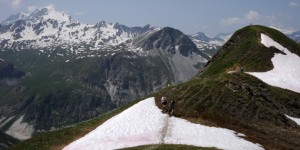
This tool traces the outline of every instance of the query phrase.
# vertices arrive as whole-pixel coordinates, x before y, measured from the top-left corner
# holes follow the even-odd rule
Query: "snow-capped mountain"
[[[169,27],[165,27],[156,32],[149,32],[140,35],[133,39],[132,44],[134,46],[145,51],[150,52],[152,56],[159,56],[165,60],[165,62],[169,62],[171,64],[169,69],[172,70],[175,81],[185,81],[185,79],[190,78],[196,74],[205,64],[210,58],[210,57],[198,49],[194,43],[190,40],[188,36],[184,34],[180,31]]]
[[[33,133],[62,127],[92,118],[107,112],[123,104],[154,92],[168,85],[186,81],[199,72],[210,58],[198,49],[188,36],[178,30],[169,27],[159,28],[148,25],[141,27],[129,27],[116,23],[107,23],[103,21],[93,25],[82,24],[63,12],[58,11],[51,7],[38,8],[32,13],[7,18],[0,26],[0,58],[14,65],[15,70],[24,72],[21,77],[11,79],[7,77],[0,79],[0,102],[7,103],[0,106],[0,130],[19,139],[29,139]],[[0,66],[6,74],[8,69]],[[24,127],[21,133],[19,127]],[[4,90],[12,91],[3,93]]]
[[[190,38],[194,41],[199,41],[204,42],[208,44],[219,46],[221,46],[226,42],[227,42],[232,35],[232,33],[220,33],[216,35],[211,35],[201,32],[199,32],[193,35],[190,35]]]
[[[115,23],[107,23],[103,21],[98,23],[94,25],[83,24],[73,19],[68,15],[63,12],[57,11],[53,7],[47,6],[49,7],[40,8],[29,14],[19,13],[8,18],[0,24],[0,48],[15,49],[22,49],[51,47],[55,47],[64,45],[68,47],[76,45],[82,45],[82,43],[88,44],[92,47],[96,48],[102,45],[117,45],[130,39],[131,39],[137,35],[150,30],[155,30],[156,28],[149,25],[142,27],[129,27]]]
[[[232,33],[222,33],[215,35],[211,35],[201,32],[199,32],[195,34],[189,36],[192,41],[196,44],[197,48],[207,55],[209,56],[213,56],[222,45],[227,42],[232,35]]]
[[[3,25],[7,25],[12,24],[17,21],[19,20],[23,20],[29,15],[21,12],[20,12],[14,15],[12,15],[6,19],[2,22],[0,23]]]
[[[289,37],[299,43],[300,41],[300,31],[296,31],[298,32],[294,32],[290,34],[288,34],[288,38]]]

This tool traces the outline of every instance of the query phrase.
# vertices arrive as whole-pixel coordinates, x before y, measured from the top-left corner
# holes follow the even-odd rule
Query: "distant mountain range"
[[[298,32],[294,32],[290,34],[288,34],[289,37],[299,43],[300,43],[300,31],[296,31]]]
[[[197,46],[199,50],[200,50],[204,53],[210,56],[212,56],[216,53],[219,48],[229,40],[232,35],[232,33],[221,33],[213,36],[202,32],[198,32],[198,33],[189,36],[192,40]]]
[[[0,24],[0,32],[1,48],[16,49],[22,50],[23,49],[34,49],[50,47],[62,47],[66,49],[80,45],[86,45],[94,49],[99,48],[104,45],[117,45],[131,39],[140,34],[145,32],[158,30],[159,28],[152,27],[149,25],[142,27],[129,27],[116,23],[107,23],[103,21],[93,25],[83,24],[73,19],[68,15],[62,12],[58,11],[51,7],[47,7],[38,9],[30,14],[19,13],[8,18]]]
[[[96,117],[133,100],[152,93],[166,86],[186,81],[199,72],[217,50],[209,44],[200,51],[190,37],[178,30],[170,27],[155,27],[148,25],[141,27],[129,27],[116,23],[107,23],[103,21],[93,25],[83,24],[73,19],[68,15],[51,7],[40,8],[29,14],[19,13],[8,18],[0,24],[0,75],[4,75],[0,79],[0,131],[21,140],[30,138],[32,134],[73,124]]]

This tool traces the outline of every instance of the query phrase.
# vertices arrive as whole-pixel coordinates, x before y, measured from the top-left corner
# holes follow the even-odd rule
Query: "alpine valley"
[[[29,14],[20,13],[10,16],[0,24],[0,126],[1,134],[23,140],[30,138],[35,133],[50,130],[70,125],[99,116],[135,99],[154,92],[168,85],[179,83],[189,79],[199,72],[226,39],[219,40],[217,44],[185,35],[181,31],[168,27],[155,27],[148,25],[141,27],[129,27],[116,23],[107,23],[103,21],[93,25],[83,24],[73,19],[69,15],[49,7],[40,8]],[[17,142],[14,138],[13,142],[3,142],[2,147],[8,147]]]
[[[142,135],[151,135],[156,142],[150,142],[157,148],[190,148],[189,145],[211,149],[231,149],[225,144],[213,140],[218,136],[212,137],[209,133],[205,139],[215,141],[210,145],[199,143],[196,139],[190,140],[182,139],[188,143],[175,142],[177,138],[187,138],[179,135],[193,126],[177,118],[185,119],[195,124],[211,127],[205,131],[216,132],[215,127],[224,129],[217,130],[230,136],[237,141],[249,143],[245,145],[232,142],[228,145],[249,147],[257,149],[295,149],[300,146],[299,124],[300,112],[299,94],[300,86],[298,76],[300,71],[295,64],[299,64],[300,49],[298,32],[284,34],[274,29],[257,25],[248,26],[241,29],[232,34],[220,34],[213,36],[201,32],[191,35],[187,35],[176,29],[169,27],[158,27],[147,25],[140,27],[130,27],[117,23],[108,23],[103,21],[92,25],[80,23],[65,13],[48,6],[36,10],[29,14],[21,13],[10,16],[0,24],[0,148],[5,149],[14,145],[16,149],[72,149],[72,142],[82,137],[91,131],[100,136],[115,140],[109,135],[116,136],[112,130],[116,129],[116,133],[120,134],[119,140],[136,143],[136,138]],[[161,113],[160,99],[163,95],[177,100],[176,105],[175,117]],[[108,133],[92,131],[99,126],[104,128]],[[112,143],[110,148],[126,148],[117,144]],[[149,111],[142,122],[137,122],[144,116],[143,111]],[[137,139],[142,143],[151,138]],[[112,125],[104,122],[113,118]],[[88,144],[84,143],[74,143],[80,146]],[[166,144],[181,144],[174,147]],[[197,134],[192,134],[187,137],[191,138]],[[177,131],[176,125],[182,125]],[[125,122],[124,126],[118,122]],[[170,131],[178,135],[169,134]],[[197,142],[189,144],[191,140]],[[148,127],[156,121],[155,125]],[[197,131],[202,132],[197,126]]]

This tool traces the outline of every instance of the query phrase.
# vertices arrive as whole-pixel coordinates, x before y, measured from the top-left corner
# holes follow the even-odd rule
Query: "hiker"
[[[162,95],[161,102],[163,106],[163,111],[167,110],[166,109],[167,99],[164,95],[163,97]]]
[[[170,103],[169,111],[170,115],[173,115],[174,109],[174,107],[176,102],[173,98]]]

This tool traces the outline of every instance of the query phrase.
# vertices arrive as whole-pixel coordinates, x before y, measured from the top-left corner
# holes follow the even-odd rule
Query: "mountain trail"
[[[169,133],[170,127],[170,122],[169,121],[170,117],[168,116],[167,116],[163,118],[163,125],[164,125],[160,132],[160,136],[161,134],[160,138],[160,142],[158,143],[163,144],[165,143],[165,138],[166,138],[168,134],[171,134]]]

